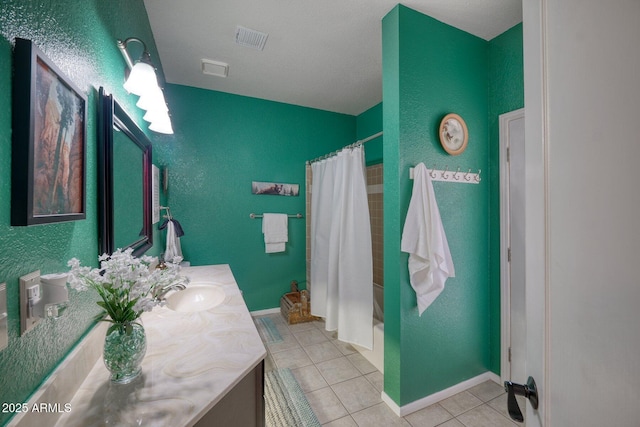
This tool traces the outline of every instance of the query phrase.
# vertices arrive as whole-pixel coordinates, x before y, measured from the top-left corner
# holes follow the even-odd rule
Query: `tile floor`
[[[383,375],[351,346],[335,339],[335,333],[324,331],[324,322],[312,322],[288,326],[280,314],[269,315],[283,338],[282,342],[266,344],[268,352],[264,369],[289,368],[297,379],[318,419],[323,427],[436,427],[512,427],[524,425],[511,422],[507,412],[507,397],[502,387],[492,381],[488,381],[402,418],[397,417],[380,398],[383,385]]]

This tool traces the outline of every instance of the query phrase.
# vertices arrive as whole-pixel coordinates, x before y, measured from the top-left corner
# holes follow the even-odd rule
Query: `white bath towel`
[[[416,293],[419,312],[420,316],[443,290],[447,278],[455,276],[455,271],[434,193],[433,188],[429,174],[424,164],[420,163],[414,168],[414,180],[411,198],[401,240],[401,251],[409,253],[408,267],[411,285]]]
[[[265,252],[268,253],[284,252],[286,248],[286,242],[288,242],[288,216],[285,214],[265,213],[263,216],[262,231],[264,235],[265,248]]]

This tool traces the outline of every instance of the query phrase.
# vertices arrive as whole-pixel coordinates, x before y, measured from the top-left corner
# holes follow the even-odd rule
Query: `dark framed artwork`
[[[32,225],[86,219],[86,120],[87,98],[30,40],[16,38],[14,56],[12,170],[12,202],[11,223],[15,226]]]

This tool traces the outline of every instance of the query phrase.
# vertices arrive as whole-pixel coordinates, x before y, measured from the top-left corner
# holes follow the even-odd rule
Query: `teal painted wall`
[[[384,236],[384,358],[384,392],[397,403],[401,403],[402,389],[401,376],[403,367],[401,358],[402,346],[401,290],[400,283],[401,271],[406,270],[407,263],[403,265],[400,249],[400,238],[402,229],[400,188],[401,184],[400,169],[400,108],[401,104],[400,83],[401,68],[400,61],[400,13],[402,8],[398,6],[388,13],[382,21],[383,116],[384,143],[383,148],[384,167],[383,172],[384,193],[383,200]]]
[[[169,165],[170,187],[168,195],[162,195],[187,232],[182,241],[185,254],[193,264],[230,263],[251,310],[275,307],[293,278],[304,284],[304,221],[291,219],[289,248],[286,254],[264,254],[260,221],[248,219],[249,212],[304,212],[304,197],[251,196],[251,180],[298,182],[304,195],[304,161],[326,153],[378,132],[383,121],[385,136],[366,144],[368,165],[385,159],[385,284],[386,328],[385,391],[401,405],[449,386],[486,369],[499,371],[499,278],[497,221],[497,115],[522,106],[522,31],[521,24],[488,44],[400,5],[383,20],[383,102],[355,117],[168,84],[167,96],[177,134],[170,136],[149,135],[154,143],[154,163]],[[10,204],[0,207],[0,280],[8,283],[10,345],[0,353],[0,402],[24,401],[92,325],[92,317],[97,311],[92,294],[71,292],[72,309],[66,318],[42,324],[23,338],[19,338],[18,277],[39,268],[44,273],[65,270],[68,258],[79,257],[84,264],[97,264],[96,154],[95,119],[98,86],[104,86],[139,123],[143,123],[133,98],[121,89],[124,64],[114,40],[136,35],[147,42],[154,58],[158,58],[142,0],[79,1],[56,2],[4,0],[0,17],[0,93],[11,94],[12,39],[17,36],[32,39],[88,95],[87,220],[34,227],[10,227]],[[435,129],[442,115],[455,110],[465,117],[473,136],[468,151],[454,159],[459,166],[489,170],[489,178],[479,187],[451,188],[451,184],[435,183],[436,191],[459,277],[448,281],[446,290],[422,318],[418,318],[406,271],[406,255],[400,253],[399,238],[410,195],[409,167],[420,161],[443,163],[453,160],[440,149]],[[11,98],[0,97],[0,199],[10,201]],[[153,255],[160,252],[166,236],[155,229]],[[0,425],[8,420],[8,414],[0,414]],[[444,58],[442,62],[432,63],[431,56]],[[428,46],[413,40],[434,40]]]
[[[154,146],[154,157],[169,167],[169,183],[168,202],[174,216],[183,226],[185,233],[181,240],[184,256],[194,265],[226,263],[230,265],[250,311],[278,307],[280,296],[290,290],[290,282],[295,279],[304,287],[306,278],[306,243],[304,219],[289,218],[289,241],[285,253],[265,254],[261,219],[249,219],[249,213],[279,212],[292,214],[305,212],[305,161],[335,150],[354,141],[356,134],[356,118],[351,116],[246,97],[170,84],[166,92],[173,112],[174,136]],[[251,182],[255,181],[294,183],[300,184],[300,197],[251,195]]]
[[[0,13],[0,110],[0,201],[0,277],[0,282],[6,282],[8,290],[9,346],[0,352],[0,402],[24,402],[75,344],[93,324],[93,316],[98,313],[95,296],[88,292],[82,293],[70,292],[71,307],[66,316],[56,321],[44,321],[24,337],[20,337],[18,294],[18,277],[40,268],[42,274],[67,270],[66,261],[77,256],[85,265],[96,265],[98,253],[96,150],[96,120],[97,88],[102,85],[117,98],[129,112],[136,111],[135,100],[122,90],[124,62],[115,44],[116,39],[137,36],[146,41],[154,58],[158,57],[142,0],[69,0],[62,2],[27,0],[3,0]],[[12,46],[15,36],[33,40],[58,67],[88,96],[86,203],[87,219],[82,221],[26,227],[10,227],[11,171],[11,130]],[[6,423],[11,414],[0,413],[0,424]],[[141,123],[139,113],[135,117]]]
[[[490,188],[489,197],[490,222],[489,226],[491,231],[490,238],[490,333],[491,345],[490,370],[499,375],[500,371],[501,320],[500,311],[500,202],[499,171],[499,115],[511,111],[524,107],[524,81],[522,24],[518,24],[489,42],[489,142],[489,162],[488,175]]]
[[[486,371],[490,362],[489,293],[489,184],[487,179],[479,185],[469,185],[435,182],[434,187],[456,271],[456,277],[448,280],[445,289],[434,303],[419,318],[414,294],[408,279],[407,254],[401,253],[399,247],[401,231],[411,194],[410,167],[422,161],[429,166],[488,170],[488,49],[487,42],[401,5],[391,11],[383,20],[383,120],[385,136],[384,153],[385,289],[385,392],[401,406],[456,384]],[[437,131],[441,118],[449,112],[456,112],[466,120],[470,135],[468,149],[457,157],[448,156],[440,146]]]
[[[382,125],[382,103],[379,103],[362,113],[356,117],[357,135],[356,139],[361,140],[369,137],[383,130]],[[383,159],[383,136],[381,136],[371,140],[365,144],[365,159],[367,166],[375,164],[381,163]]]

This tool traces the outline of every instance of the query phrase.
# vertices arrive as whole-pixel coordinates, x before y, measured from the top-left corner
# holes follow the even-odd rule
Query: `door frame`
[[[525,210],[526,214],[525,231],[525,267],[526,331],[527,353],[526,368],[527,374],[533,376],[537,385],[540,402],[538,410],[534,411],[531,405],[527,402],[526,417],[528,427],[550,426],[550,393],[547,387],[549,383],[549,346],[550,326],[549,303],[550,293],[549,286],[550,267],[549,240],[549,96],[548,71],[548,0],[523,1],[523,41],[524,89],[526,114],[525,121]]]
[[[513,121],[525,117],[525,108],[509,112],[499,115],[499,148],[500,212],[500,268],[501,274],[500,279],[501,293],[501,382],[511,380],[510,370],[509,350],[511,346],[511,294],[510,265],[508,252],[511,240],[510,205],[509,189],[510,185],[510,176],[509,161],[507,151],[510,139],[509,123]]]

